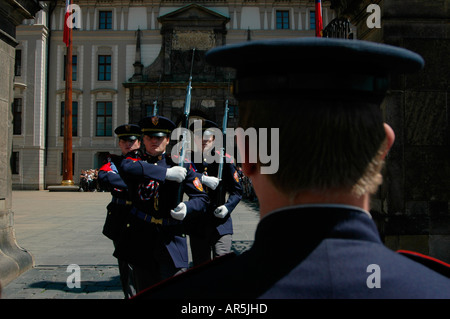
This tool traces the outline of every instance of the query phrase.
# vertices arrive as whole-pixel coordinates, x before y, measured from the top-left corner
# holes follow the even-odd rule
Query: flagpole
[[[323,33],[323,29],[322,12],[322,7],[321,0],[315,0],[315,36],[318,37],[322,37]]]
[[[67,43],[66,64],[65,94],[64,117],[64,136],[63,159],[63,176],[62,185],[66,186],[70,186],[74,185],[73,178],[72,146],[72,33],[73,27],[69,27],[66,31],[68,35]],[[70,20],[70,26],[72,26],[72,24]]]

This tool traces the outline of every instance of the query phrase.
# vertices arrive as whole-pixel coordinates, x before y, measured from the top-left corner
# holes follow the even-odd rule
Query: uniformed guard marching
[[[118,127],[114,131],[119,140],[118,145],[121,150],[121,155],[110,154],[108,157],[108,162],[99,169],[98,178],[100,185],[105,189],[111,192],[112,198],[111,202],[107,205],[107,214],[103,228],[103,234],[107,237],[112,240],[115,248],[120,237],[120,232],[126,223],[127,215],[131,207],[131,199],[127,186],[119,175],[118,168],[125,156],[131,156],[135,158],[139,158],[140,141],[141,135],[141,130],[139,126],[131,124],[126,124]],[[128,280],[128,268],[126,260],[118,258],[119,272],[123,291],[126,299],[132,296],[133,294],[129,287]]]
[[[131,190],[133,205],[127,230],[124,234],[125,244],[116,249],[116,253],[129,261],[133,281],[137,292],[167,278],[185,270],[188,266],[188,257],[187,244],[183,222],[185,218],[189,219],[191,215],[204,213],[208,202],[208,198],[198,177],[188,162],[180,166],[166,152],[166,148],[170,140],[170,134],[175,127],[173,122],[163,116],[155,116],[142,119],[139,123],[142,129],[145,154],[141,161],[130,159],[122,161],[121,168],[123,178]],[[159,167],[169,170],[184,170],[184,177],[174,181],[163,181],[153,178],[145,173],[153,167]],[[184,202],[178,203],[178,191],[181,186],[190,199]]]
[[[239,103],[239,125],[245,130],[249,128],[271,128],[279,130],[279,170],[272,174],[264,174],[262,161],[242,163],[243,173],[251,178],[259,201],[261,219],[256,230],[254,244],[249,250],[235,257],[221,257],[165,282],[143,293],[141,298],[252,298],[275,299],[310,298],[429,298],[450,299],[449,265],[423,256],[397,253],[383,245],[370,214],[370,198],[382,182],[381,172],[384,160],[394,141],[395,135],[391,127],[384,122],[380,106],[389,88],[389,76],[419,71],[425,63],[420,56],[406,49],[365,41],[322,38],[297,38],[246,42],[213,49],[206,54],[207,61],[216,66],[236,68],[236,76],[233,92]],[[249,147],[238,135],[238,147],[243,155]],[[431,263],[440,267],[427,267]]]
[[[190,129],[194,134],[194,138],[199,154],[192,154],[191,159],[210,199],[210,203],[205,215],[191,222],[187,227],[194,266],[196,266],[217,257],[222,256],[231,252],[233,225],[231,214],[242,198],[242,189],[240,180],[232,158],[227,154],[224,155],[224,162],[221,182],[218,178],[219,164],[217,160],[211,161],[217,158],[216,154],[222,156],[214,146],[215,134],[220,131],[217,124],[208,120],[202,120],[200,125],[198,126],[199,132],[195,131],[197,127],[195,123],[191,124]],[[226,193],[230,194],[226,200]]]
[[[107,190],[111,192],[112,198],[107,207],[107,214],[103,228],[103,234],[107,237],[112,240],[115,248],[124,246],[123,242],[124,238],[123,233],[126,229],[130,215],[130,211],[132,207],[132,196],[127,185],[123,180],[119,172],[122,162],[130,160],[135,161],[141,159],[142,153],[140,149],[141,145],[141,129],[138,125],[130,124],[125,124],[118,127],[114,131],[119,140],[118,145],[121,150],[121,155],[110,154],[108,157],[108,162],[102,166],[99,170],[98,176],[100,184]],[[129,271],[128,260],[114,251],[114,255],[118,258],[120,276],[125,298],[127,299],[136,293],[130,284],[129,279]],[[146,173],[154,179],[161,181],[173,178],[171,180],[184,178],[183,173],[167,171],[167,168],[154,166],[149,168]]]

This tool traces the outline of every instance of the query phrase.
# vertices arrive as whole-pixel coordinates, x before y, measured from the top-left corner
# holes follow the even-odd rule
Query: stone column
[[[33,258],[28,252],[17,245],[15,238],[13,225],[11,165],[12,147],[12,116],[13,90],[15,55],[15,48],[18,43],[15,39],[15,28],[25,19],[31,19],[40,8],[36,1],[22,1],[0,0],[0,40],[0,146],[0,283],[3,287],[22,273],[32,267],[33,263]]]

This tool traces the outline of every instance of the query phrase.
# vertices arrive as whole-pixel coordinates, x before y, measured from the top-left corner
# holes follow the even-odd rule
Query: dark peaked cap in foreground
[[[115,129],[115,133],[119,139],[128,140],[135,140],[140,138],[141,136],[141,129],[138,125],[130,124],[126,124],[119,126]]]
[[[169,136],[176,126],[171,120],[165,117],[159,116],[149,116],[151,117],[146,117],[140,120],[139,124],[142,129],[142,134],[150,136],[159,136],[157,137]]]
[[[399,74],[416,72],[424,67],[424,61],[421,56],[411,51],[401,48],[367,41],[323,38],[297,38],[293,39],[281,39],[254,41],[246,42],[214,48],[207,53],[206,58],[210,64],[223,67],[232,67],[237,69],[236,79],[233,92],[237,98],[250,98],[263,95],[299,94],[299,91],[309,92],[314,91],[330,91],[338,93],[358,92],[367,95],[383,96],[388,88],[390,74]]]
[[[215,122],[208,120],[204,120],[204,119],[202,120],[197,120],[192,123],[189,128],[192,132],[196,133],[196,131],[195,129],[197,128],[195,124],[196,121],[201,121],[201,125],[196,124],[199,128],[200,126],[203,133],[204,132],[209,129],[212,128],[219,128],[217,124]]]

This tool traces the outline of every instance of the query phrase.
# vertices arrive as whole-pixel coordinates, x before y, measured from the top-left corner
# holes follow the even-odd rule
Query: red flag
[[[322,13],[322,9],[321,0],[315,0],[315,23],[316,37],[322,37],[323,30]]]
[[[71,12],[69,12],[70,6],[70,0],[66,0],[66,8],[64,22],[63,41],[66,45],[67,48],[69,45],[70,29],[72,26],[72,21],[68,22],[70,15],[71,17]]]

